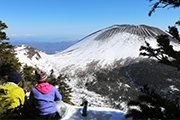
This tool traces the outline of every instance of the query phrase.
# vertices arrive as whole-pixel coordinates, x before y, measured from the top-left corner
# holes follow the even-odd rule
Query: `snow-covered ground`
[[[126,119],[125,117],[125,113],[119,110],[109,108],[99,107],[88,107],[89,114],[88,115],[84,117],[82,116],[80,111],[82,110],[82,107],[72,106],[68,104],[66,104],[69,109],[67,114],[66,115],[62,120],[132,120],[132,118],[130,118]]]
[[[66,116],[61,119],[62,120],[132,120],[132,118],[128,118],[126,119],[125,116],[125,112],[124,112],[120,110],[104,107],[87,107],[88,113],[88,115],[84,117],[84,116],[81,115],[81,110],[83,109],[83,105],[82,107],[77,106],[73,106],[69,104],[65,103],[64,103],[67,107],[68,108],[68,112],[67,112]],[[26,92],[26,95],[29,99],[29,93],[30,95],[29,91],[27,94]]]

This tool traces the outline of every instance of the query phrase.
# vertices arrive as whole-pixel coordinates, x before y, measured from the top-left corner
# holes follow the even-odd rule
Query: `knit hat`
[[[46,81],[47,77],[47,76],[46,72],[43,71],[39,69],[38,69],[36,70],[35,71],[36,81],[39,82],[41,82]]]
[[[9,82],[13,82],[17,84],[21,81],[21,75],[19,73],[15,72],[11,72],[8,77],[7,81]]]

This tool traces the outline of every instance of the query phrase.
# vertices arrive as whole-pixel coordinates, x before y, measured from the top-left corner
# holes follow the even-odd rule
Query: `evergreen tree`
[[[180,71],[180,51],[174,50],[172,45],[170,45],[170,40],[168,36],[166,35],[160,35],[156,36],[158,48],[152,48],[148,42],[146,42],[146,46],[141,46],[140,51],[144,51],[146,52],[141,52],[140,55],[151,57],[155,58],[161,63],[175,67],[179,69]],[[158,2],[154,3],[152,9],[149,13],[149,16],[151,16],[152,12],[153,12],[158,8],[164,8],[168,6],[175,8],[179,7],[180,5],[180,1],[178,0],[158,0]],[[180,24],[180,20],[176,22],[174,26],[169,26],[168,28],[169,30],[167,31],[172,37],[178,41],[180,41],[179,32],[177,28]],[[149,0],[149,2],[155,1],[157,0]]]
[[[166,98],[164,98],[153,90],[149,90],[149,89],[146,84],[143,89],[140,90],[145,94],[138,96],[137,100],[132,101],[128,102],[128,106],[138,106],[140,110],[130,108],[126,117],[133,117],[133,119],[180,119],[180,102],[178,97],[174,100],[169,100]],[[146,52],[141,52],[140,55],[156,58],[159,62],[168,65],[178,68],[179,71],[180,69],[180,51],[174,50],[172,45],[170,45],[170,40],[168,36],[166,35],[159,35],[157,36],[156,36],[158,47],[157,49],[152,48],[148,42],[146,42],[146,46],[141,46],[140,51],[144,51]],[[180,5],[180,1],[178,0],[149,0],[149,2],[156,1],[153,5],[152,9],[149,13],[149,17],[157,8],[164,8],[168,6],[175,8],[179,7]],[[175,39],[180,42],[179,32],[176,26],[180,25],[180,21],[177,21],[174,26],[168,27],[169,29],[167,32]]]
[[[54,86],[61,84],[59,83],[61,82],[57,80],[54,74],[54,70],[52,69],[51,68],[50,75],[49,74],[48,79],[49,83],[53,85]]]
[[[73,105],[72,101],[71,103],[71,99],[72,95],[71,97],[72,89],[73,88],[71,88],[66,84],[64,80],[65,80],[63,76],[61,74],[56,78],[54,74],[54,70],[52,69],[51,68],[51,72],[49,76],[48,75],[48,79],[49,83],[53,85],[53,86],[57,86],[58,88],[58,90],[62,96],[62,100],[65,102]]]
[[[20,85],[24,87],[28,90],[26,91],[31,91],[31,90],[35,85],[36,84],[38,83],[35,81],[35,77],[34,72],[35,68],[32,67],[27,65],[26,63],[22,68],[21,74],[22,80],[22,84]]]
[[[60,81],[59,86],[59,88],[58,89],[62,96],[62,100],[65,102],[73,105],[73,102],[72,104],[71,99],[72,95],[71,97],[72,90],[73,89],[69,87],[64,81],[65,80],[63,76],[60,74],[57,78],[58,81]]]
[[[15,46],[9,44],[9,42],[6,42],[10,39],[6,36],[6,34],[3,30],[8,28],[8,26],[0,20],[0,81],[3,82],[7,80],[7,76],[11,73],[9,72],[20,72],[21,64],[19,61],[15,56],[16,55],[13,50],[12,48]],[[8,106],[9,104],[10,106],[11,101],[10,101],[4,106],[3,107],[0,100],[0,119],[8,119],[9,117],[10,116],[6,114]],[[14,110],[10,117],[13,118],[18,116],[19,115],[19,111],[15,110]],[[16,111],[18,112],[13,112]],[[4,100],[3,98],[2,100]]]
[[[15,56],[16,55],[13,51],[12,49],[14,46],[9,44],[9,42],[6,42],[10,39],[6,36],[6,33],[2,31],[7,28],[9,27],[4,23],[3,24],[1,20],[0,23],[0,76],[1,80],[6,80],[7,75],[11,72],[20,72],[21,63],[19,61]]]
[[[141,90],[143,93],[142,95],[138,96],[138,98],[139,99],[128,102],[129,109],[127,114],[126,115],[127,119],[129,117],[133,117],[133,119],[149,119],[147,120],[154,119],[180,119],[180,108],[179,99],[173,100],[169,100],[165,98],[164,98],[158,94],[153,91],[155,90],[150,90],[147,86],[146,84]],[[132,108],[132,106],[135,106],[139,109]]]
[[[154,11],[155,13],[155,9],[160,8],[164,8],[168,6],[170,6],[170,8],[178,8],[180,5],[180,1],[178,0],[148,0],[149,2],[156,1],[153,5],[152,9],[151,10],[148,15],[151,16]]]
[[[175,67],[179,69],[180,71],[180,51],[174,50],[172,45],[170,45],[170,41],[167,35],[160,35],[156,36],[156,37],[158,45],[158,48],[152,48],[148,42],[146,42],[146,46],[141,46],[140,51],[146,50],[144,51],[146,52],[141,52],[140,55],[147,56],[150,58],[153,57],[155,58],[161,63]],[[172,35],[174,35],[175,38],[180,41],[180,37],[177,35],[179,35],[177,30],[177,28],[175,29],[175,27],[169,27],[169,33],[171,32]],[[177,34],[173,34],[175,33],[174,31],[176,31]],[[176,30],[171,30],[174,29]]]

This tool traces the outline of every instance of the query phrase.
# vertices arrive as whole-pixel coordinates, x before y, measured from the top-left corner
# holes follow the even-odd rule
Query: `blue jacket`
[[[30,104],[31,105],[37,108],[39,112],[39,115],[46,115],[54,113],[57,111],[55,101],[58,101],[62,99],[62,96],[61,95],[55,87],[50,84],[46,82],[47,83],[43,83],[39,84],[34,88],[32,90],[30,94],[29,100]]]

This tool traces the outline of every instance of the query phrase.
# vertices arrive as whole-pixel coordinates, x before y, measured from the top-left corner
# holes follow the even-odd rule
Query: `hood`
[[[2,94],[6,95],[11,93],[12,92],[17,89],[18,86],[13,85],[9,84],[5,84],[1,86],[0,89],[0,96]]]
[[[36,86],[36,89],[40,92],[45,94],[50,92],[52,90],[53,86],[47,82],[45,83],[41,83]]]

